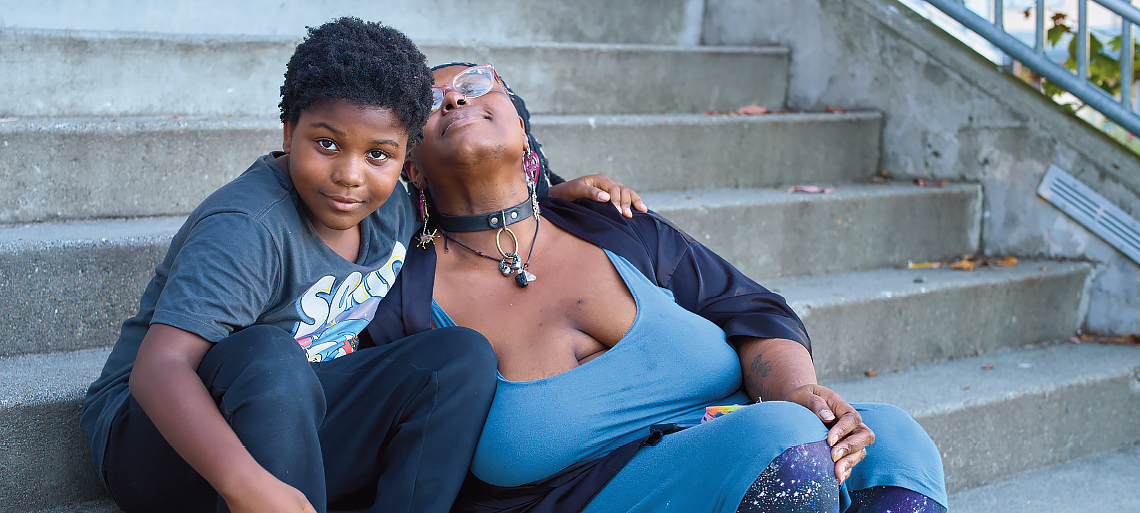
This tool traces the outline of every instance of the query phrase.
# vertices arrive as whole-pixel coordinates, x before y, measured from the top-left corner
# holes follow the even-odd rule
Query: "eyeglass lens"
[[[495,83],[494,73],[490,67],[485,65],[468,68],[454,77],[450,86],[457,92],[468,98],[474,98],[484,95],[492,89]],[[445,93],[442,87],[437,86],[432,88],[433,96],[432,112],[436,111],[441,107]]]

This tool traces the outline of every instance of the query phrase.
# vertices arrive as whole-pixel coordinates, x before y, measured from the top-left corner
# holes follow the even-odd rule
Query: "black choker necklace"
[[[446,230],[441,229],[440,231],[446,240],[454,242],[465,249],[482,257],[495,261],[499,263],[499,270],[503,275],[508,277],[515,272],[514,280],[520,288],[525,288],[531,282],[538,278],[528,270],[529,264],[536,243],[539,224],[538,215],[536,219],[535,228],[527,258],[524,263],[518,254],[519,243],[517,237],[509,227],[500,227],[496,235],[496,244],[499,252],[504,258],[496,258],[474,249],[452,238]],[[499,238],[504,231],[510,235],[514,244],[514,252],[504,252],[501,245]],[[448,251],[445,241],[444,251]],[[527,216],[520,215],[520,219]]]
[[[503,228],[526,218],[534,214],[534,205],[530,198],[520,204],[494,213],[468,216],[456,216],[439,214],[435,224],[444,231],[457,232],[469,232]]]

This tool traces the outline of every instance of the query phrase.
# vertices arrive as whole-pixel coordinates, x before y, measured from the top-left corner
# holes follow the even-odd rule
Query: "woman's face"
[[[510,164],[519,162],[524,151],[526,137],[522,122],[503,85],[497,81],[490,91],[479,97],[466,97],[451,87],[454,76],[469,68],[465,66],[451,66],[435,70],[434,75],[435,87],[442,87],[444,94],[439,109],[430,115],[424,129],[424,140],[413,149],[412,160],[418,171],[435,183],[442,179],[448,169],[467,169],[483,164]]]

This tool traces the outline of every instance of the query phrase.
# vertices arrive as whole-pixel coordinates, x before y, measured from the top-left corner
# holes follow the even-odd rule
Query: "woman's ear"
[[[422,173],[420,173],[414,161],[414,159],[410,156],[404,160],[403,171],[407,177],[409,182],[410,182],[418,188],[422,190],[426,190],[426,181]]]

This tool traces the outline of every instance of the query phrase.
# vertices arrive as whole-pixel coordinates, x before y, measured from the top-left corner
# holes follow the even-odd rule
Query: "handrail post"
[[[1045,0],[1036,0],[1036,50],[1039,55],[1045,55],[1046,51],[1045,45],[1046,37],[1045,20],[1046,16],[1045,9]]]
[[[1077,47],[1077,78],[1083,82],[1088,80],[1089,76],[1089,44],[1087,0],[1078,0],[1078,20]]]
[[[1121,104],[1127,110],[1133,110],[1132,88],[1133,84],[1133,68],[1134,48],[1132,38],[1131,21],[1126,18],[1122,17],[1121,44],[1121,79],[1120,83],[1121,93]],[[1131,5],[1131,0],[1127,2]]]

